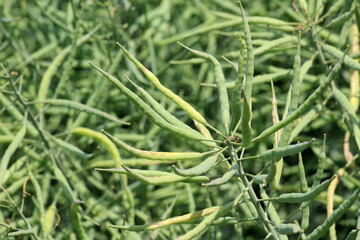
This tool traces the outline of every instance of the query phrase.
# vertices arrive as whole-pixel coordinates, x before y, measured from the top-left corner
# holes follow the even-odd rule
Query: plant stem
[[[246,174],[242,166],[242,164],[238,157],[236,152],[232,145],[228,142],[230,152],[230,156],[234,162],[235,161],[236,161],[239,167],[238,169],[240,178],[243,183],[248,190],[249,196],[250,196],[250,200],[253,204],[258,213],[258,215],[261,219],[267,231],[272,234],[274,240],[279,240],[279,238],[273,226],[271,225],[269,220],[259,201],[253,188],[251,184],[248,180],[246,176]]]

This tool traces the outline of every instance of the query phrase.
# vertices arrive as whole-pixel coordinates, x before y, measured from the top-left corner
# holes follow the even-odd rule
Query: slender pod
[[[325,168],[326,160],[326,134],[324,134],[323,144],[320,154],[319,152],[318,161],[317,172],[316,172],[314,181],[311,188],[313,188],[319,185],[321,180],[323,176],[322,177]]]
[[[294,59],[293,70],[293,76],[289,98],[289,101],[288,108],[285,110],[286,114],[285,116],[288,116],[294,112],[295,112],[298,106],[300,93],[301,83],[300,78],[301,60],[300,55],[301,43],[300,45],[301,37],[301,33],[299,30],[298,34],[298,38],[297,51]],[[293,126],[293,122],[285,126],[281,133],[281,135],[279,143],[279,147],[283,147],[289,144],[289,141],[291,134]],[[278,169],[281,173],[282,169]]]
[[[290,235],[299,233],[301,231],[300,227],[296,224],[286,224],[280,223],[275,226],[275,229],[279,234],[284,235]]]
[[[150,177],[146,177],[139,173],[123,165],[121,166],[132,176],[143,183],[155,185],[168,184],[178,182],[184,182],[201,183],[205,183],[210,181],[210,179],[209,178],[205,176],[187,177],[180,176],[175,174],[167,176]]]
[[[300,72],[300,83],[301,83],[309,70],[312,66],[315,58],[318,54],[317,53],[313,55],[310,59],[306,61],[301,65]]]
[[[73,224],[76,235],[80,240],[87,240],[88,238],[85,233],[85,231],[82,225],[78,211],[79,207],[80,204],[83,203],[83,202],[77,199],[75,199],[71,206],[71,216],[72,224]]]
[[[261,160],[271,160],[273,157],[273,153],[275,156],[276,161],[278,161],[283,157],[291,155],[296,154],[303,151],[309,147],[315,140],[314,138],[313,140],[286,146],[287,147],[280,147],[273,149],[268,150],[264,152],[257,156],[240,159],[241,160],[253,159],[255,158]]]
[[[154,223],[142,225],[125,226],[109,225],[110,227],[124,230],[133,231],[142,231],[153,230],[169,226],[175,224],[184,223],[198,219],[206,216],[211,214],[221,208],[219,206],[215,206],[213,207],[207,208],[202,210],[179,216],[167,219]]]
[[[350,19],[353,15],[355,11],[355,8],[351,10],[347,12],[346,12],[339,16],[333,19],[327,24],[326,25],[327,28],[332,27],[337,27],[343,24]]]
[[[305,238],[305,240],[315,240],[320,238],[324,236],[333,224],[339,220],[342,216],[344,214],[345,214],[354,203],[358,197],[360,191],[359,187],[353,194],[336,209],[331,215],[327,217],[323,224],[322,224],[315,229],[312,233]]]
[[[253,84],[258,84],[266,82],[270,82],[270,78],[271,79],[274,81],[283,79],[291,75],[292,70],[288,69],[283,70],[279,69],[278,68],[277,72],[265,74],[261,74],[253,77]],[[229,81],[225,84],[227,88],[234,88],[235,86],[235,81]],[[202,86],[212,87],[214,88],[217,86],[214,84],[202,84]],[[242,85],[241,83],[240,88]]]
[[[0,143],[7,143],[11,142],[14,138],[14,136],[10,135],[1,135],[0,138]]]
[[[26,133],[26,121],[25,119],[23,126],[13,139],[9,146],[8,147],[5,151],[5,152],[1,159],[0,168],[0,185],[5,184],[2,182],[10,161],[10,159],[11,157],[20,145]]]
[[[350,121],[350,129],[352,130],[353,134],[354,137],[357,144],[358,149],[360,150],[360,123],[357,117],[356,112],[354,108],[351,104],[347,97],[333,84],[332,87],[332,91],[334,96],[338,103],[339,103],[346,114],[347,117]]]
[[[172,161],[189,160],[193,160],[200,159],[205,156],[212,153],[217,152],[217,150],[215,150],[207,152],[199,153],[201,152],[162,152],[146,151],[137,149],[130,146],[124,142],[117,138],[111,135],[104,130],[101,131],[114,143],[119,147],[120,147],[130,153],[141,158],[159,160]]]
[[[57,106],[63,106],[80,111],[95,115],[114,122],[125,125],[130,125],[130,123],[122,121],[116,117],[98,109],[91,107],[87,105],[83,104],[73,101],[65,99],[48,99],[42,102],[44,103]]]
[[[306,230],[308,227],[309,226],[310,212],[309,206],[306,206],[306,207],[302,209],[302,215],[301,228],[302,230]]]
[[[127,88],[117,79],[110,74],[101,69],[92,63],[89,63],[94,67],[108,79],[114,84],[116,85],[118,89],[124,93],[136,106],[156,124],[161,127],[170,132],[188,139],[191,140],[198,140],[203,137],[200,133],[196,134],[193,132],[191,132],[186,129],[175,126],[171,124],[164,119],[158,114],[148,105],[140,99],[137,95]],[[205,142],[202,144],[206,144]]]
[[[301,153],[299,153],[299,161],[298,165],[300,182],[300,192],[302,193],[306,193],[308,190],[308,186],[306,178],[305,169],[304,167]],[[309,208],[307,205],[306,207],[302,208],[302,214],[301,225],[301,229],[304,230],[308,228],[309,224]]]
[[[293,36],[286,36],[275,40],[273,40],[269,42],[264,44],[258,48],[254,50],[254,55],[260,55],[269,50],[282,44],[292,43],[296,42],[297,38]]]
[[[25,230],[21,230],[9,232],[9,233],[5,235],[8,237],[17,237],[30,235],[34,235],[34,231],[31,229],[27,229]]]
[[[272,157],[269,168],[267,176],[266,181],[267,184],[272,183],[275,177],[277,168],[275,153],[275,150],[273,150]]]
[[[251,120],[252,114],[251,107],[251,103],[247,98],[245,94],[243,96],[242,112],[241,115],[240,124],[242,132],[242,145],[243,147],[247,146],[250,142],[252,137]]]
[[[170,123],[181,128],[185,128],[190,131],[194,131],[194,134],[199,134],[196,131],[177,118],[169,112],[160,104],[147,92],[132,81],[129,77],[125,76],[125,77],[132,85],[136,87],[136,88],[140,94],[160,116]]]
[[[70,186],[67,180],[67,179],[61,170],[56,166],[54,168],[54,174],[56,179],[59,183],[62,188],[63,192],[70,202],[74,202],[75,200],[75,195]]]
[[[129,158],[125,159],[122,159],[123,164],[127,166],[146,166],[164,164],[170,164],[174,163],[174,161],[154,160],[145,159],[141,158]],[[94,159],[87,164],[85,168],[88,169],[106,167],[113,167],[115,162],[111,159]]]
[[[332,46],[327,44],[323,44],[322,47],[324,51],[335,57],[340,58],[344,53],[340,50]],[[352,58],[346,55],[344,60],[344,65],[345,65],[353,69],[360,71],[360,63],[355,60]]]
[[[308,190],[308,186],[306,178],[305,169],[303,163],[303,161],[301,153],[299,153],[298,156],[299,161],[298,162],[299,177],[300,181],[300,192],[302,193],[306,193]]]
[[[198,165],[194,167],[187,169],[180,169],[178,168],[174,165],[172,165],[173,168],[175,173],[182,176],[196,176],[204,174],[208,172],[216,162],[218,157],[218,154],[216,154],[216,155],[208,157],[207,159],[203,161]]]
[[[278,198],[277,196],[277,201],[281,203],[300,203],[308,201],[312,199],[318,195],[328,187],[333,179],[336,177],[334,175],[332,178],[325,181],[316,187],[312,189],[308,192],[304,193],[295,193],[281,194]]]
[[[348,47],[344,53],[340,60],[338,62],[333,68],[330,72],[328,76],[323,81],[317,89],[307,98],[303,104],[299,106],[296,110],[278,123],[265,130],[258,136],[251,141],[255,142],[263,138],[265,138],[271,135],[278,130],[284,127],[295,120],[302,115],[308,111],[313,105],[321,96],[323,94],[334,78],[339,70],[344,60],[345,56],[348,51]]]
[[[277,98],[276,100],[275,90],[272,78],[270,81],[271,85],[272,93],[272,120],[273,124],[275,124],[279,122],[278,107]],[[280,138],[281,131],[277,131],[274,135],[274,147],[277,147],[279,142]]]
[[[37,207],[39,212],[40,224],[40,225],[43,237],[44,236],[46,229],[46,223],[45,214],[44,201],[40,185],[37,180],[34,176],[28,168],[29,177],[34,187],[36,193],[37,203]]]
[[[236,26],[243,23],[243,19],[235,16],[231,20],[225,21],[218,23],[212,24],[208,26],[203,26],[192,29],[161,40],[157,40],[156,44],[161,45],[165,45],[188,38],[194,36],[201,34],[207,33],[207,32],[219,29],[223,29]],[[247,18],[248,22],[255,24],[265,24],[269,26],[279,28],[284,31],[289,32],[293,32],[293,27],[289,26],[287,22],[274,18],[258,16],[252,16]]]
[[[244,82],[247,52],[245,41],[241,38],[239,38],[240,44],[240,51],[238,63],[238,72],[237,77],[234,83],[234,87],[232,93],[231,107],[232,113],[231,129],[236,133],[237,129],[234,129],[241,116],[241,90],[243,82]]]
[[[136,169],[132,169],[133,172],[136,172],[146,177],[150,177],[169,176],[177,176],[174,174],[169,172],[156,170],[146,170]],[[95,168],[96,171],[113,173],[131,175],[123,168]]]
[[[192,239],[197,236],[201,235],[208,227],[212,222],[228,213],[239,203],[241,198],[244,194],[242,192],[235,200],[222,206],[217,210],[208,216],[199,224],[193,229],[189,231],[185,234],[180,237],[176,238],[176,240],[188,240]]]
[[[333,4],[331,6],[323,17],[325,16],[326,17],[336,13],[337,12],[342,8],[345,2],[345,0],[341,0],[337,1]]]
[[[56,204],[54,203],[52,203],[48,208],[45,213],[45,223],[44,234],[45,236],[49,234],[53,228],[54,227],[55,217],[57,213],[56,210]]]
[[[358,229],[353,229],[347,236],[345,240],[356,240],[356,238],[360,230]]]
[[[206,125],[208,124],[207,122],[201,114],[193,108],[190,104],[186,102],[180,97],[164,86],[161,83],[155,75],[144,66],[129,52],[121,45],[117,42],[117,44],[131,61],[135,64],[137,68],[139,68],[152,84],[160,91],[166,96],[173,101],[188,114],[191,118],[201,123]]]
[[[238,166],[237,164],[234,164],[224,175],[218,178],[214,179],[207,183],[201,184],[204,186],[210,187],[222,185],[230,181],[231,178],[236,174]]]
[[[243,98],[244,100],[242,105],[241,124],[241,128],[243,136],[242,143],[243,147],[246,147],[250,142],[252,137],[251,122],[252,107],[251,100],[252,89],[254,70],[254,52],[252,44],[251,33],[247,18],[244,10],[240,1],[239,3],[242,15],[244,31],[245,35],[245,41],[247,49],[247,53],[245,71],[245,76],[243,84],[244,92]]]
[[[72,133],[84,136],[89,137],[98,141],[104,144],[105,147],[109,152],[112,156],[114,160],[114,164],[116,167],[120,167],[121,165],[121,157],[119,152],[114,143],[109,140],[109,139],[99,132],[86,128],[79,127],[72,130]]]
[[[267,186],[267,182],[268,174],[258,174],[260,175],[255,175],[253,179],[253,182],[257,184],[265,186],[266,184]]]
[[[222,70],[220,62],[213,56],[207,53],[192,49],[178,42],[178,44],[198,56],[202,57],[211,61],[214,66],[215,78],[215,82],[217,86],[219,96],[221,112],[222,117],[222,121],[225,127],[227,134],[229,133],[230,117],[230,111],[229,100],[227,90],[225,84],[225,79],[224,74]]]

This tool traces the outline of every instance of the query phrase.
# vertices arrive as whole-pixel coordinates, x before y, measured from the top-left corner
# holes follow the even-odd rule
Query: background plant
[[[237,3],[230,1],[163,1],[158,2],[82,1],[1,1],[1,63],[1,151],[0,181],[2,186],[0,219],[2,238],[21,236],[25,239],[93,238],[166,239],[199,237],[212,239],[307,238],[315,239],[323,233],[325,237],[344,239],[348,233],[358,236],[359,222],[359,203],[356,199],[359,189],[358,153],[360,145],[358,116],[359,76],[358,49],[359,9],[356,1],[242,1],[246,14],[242,13]],[[335,226],[343,231],[336,232],[332,222],[341,218]],[[110,82],[98,74],[96,69],[109,78]],[[349,53],[343,58],[347,44]]]

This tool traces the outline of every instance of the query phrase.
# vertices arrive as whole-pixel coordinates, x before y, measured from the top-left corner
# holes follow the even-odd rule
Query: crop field
[[[29,240],[80,240],[205,239],[254,240],[258,239],[281,240],[303,239],[360,240],[360,137],[359,92],[360,51],[359,47],[360,13],[359,0],[188,0],[103,0],[0,0],[0,239]]]

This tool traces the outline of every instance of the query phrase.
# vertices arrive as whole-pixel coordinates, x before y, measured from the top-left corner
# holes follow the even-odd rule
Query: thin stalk
[[[229,142],[229,148],[230,156],[234,162],[235,161],[236,161],[239,167],[238,169],[240,178],[243,183],[248,190],[249,196],[250,196],[250,200],[256,209],[259,215],[259,216],[263,223],[267,231],[272,234],[274,240],[279,240],[277,233],[268,218],[259,201],[253,188],[251,184],[248,180],[246,176],[246,174],[242,166],[242,164],[239,158],[238,157],[236,152],[232,145]]]

